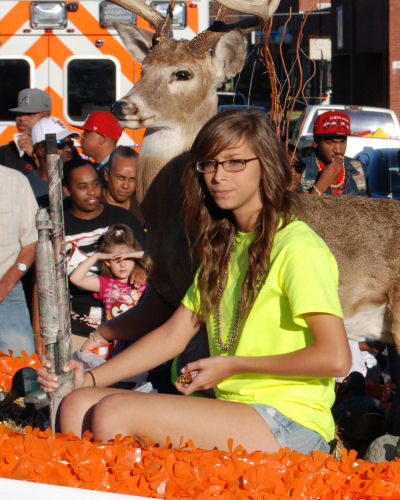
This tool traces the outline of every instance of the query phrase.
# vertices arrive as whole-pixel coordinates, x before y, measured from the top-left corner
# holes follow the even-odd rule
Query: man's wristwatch
[[[16,265],[19,271],[23,272],[24,273],[26,272],[28,268],[26,264],[22,262],[17,262]]]

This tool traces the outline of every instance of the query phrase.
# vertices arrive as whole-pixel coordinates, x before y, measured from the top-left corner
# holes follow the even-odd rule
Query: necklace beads
[[[333,184],[330,185],[331,191],[332,189],[333,194],[337,194],[344,193],[345,191],[346,175],[346,171],[345,166],[343,161],[341,171],[339,175],[336,180],[337,182]],[[320,173],[325,167],[325,165],[323,165],[319,162],[317,158],[316,159],[315,157],[318,170]]]
[[[234,346],[236,342],[238,335],[239,327],[240,305],[240,298],[239,300],[236,311],[234,324],[232,330],[232,334],[228,345],[225,345],[222,339],[221,330],[221,307],[223,292],[225,284],[228,274],[228,270],[234,243],[235,237],[235,233],[231,239],[231,240],[228,252],[228,258],[227,267],[220,281],[217,294],[216,321],[216,331],[217,335],[218,343],[220,347],[223,351],[230,351]]]

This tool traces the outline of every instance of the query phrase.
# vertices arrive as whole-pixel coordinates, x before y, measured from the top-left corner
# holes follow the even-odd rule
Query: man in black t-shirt
[[[145,235],[141,225],[132,213],[122,208],[101,203],[101,187],[94,164],[87,160],[77,159],[67,163],[64,167],[63,190],[70,202],[70,206],[65,209],[64,215],[67,270],[68,275],[84,260],[96,251],[100,240],[107,230],[110,224],[125,224],[131,227],[136,239],[144,246],[145,240]],[[79,288],[70,283],[71,315],[71,322],[73,338],[73,350],[77,349],[103,319],[103,304],[93,297],[93,293]],[[98,269],[93,268],[90,272],[98,273]]]

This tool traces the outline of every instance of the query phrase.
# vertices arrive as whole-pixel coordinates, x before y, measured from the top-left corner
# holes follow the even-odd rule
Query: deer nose
[[[124,109],[127,105],[127,103],[121,100],[113,103],[111,110],[111,111],[115,118],[120,119],[124,118]]]

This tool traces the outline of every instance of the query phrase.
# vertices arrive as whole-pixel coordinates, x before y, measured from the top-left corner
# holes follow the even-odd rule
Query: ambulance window
[[[69,118],[73,121],[83,122],[89,113],[95,110],[110,110],[113,103],[116,99],[116,67],[114,61],[107,59],[73,59],[68,63],[67,74],[67,111]]]
[[[17,95],[20,90],[30,87],[30,67],[28,61],[21,59],[0,59],[0,93],[1,97],[0,102],[0,121],[15,121],[15,113],[8,111],[8,108],[12,108],[17,106]]]

